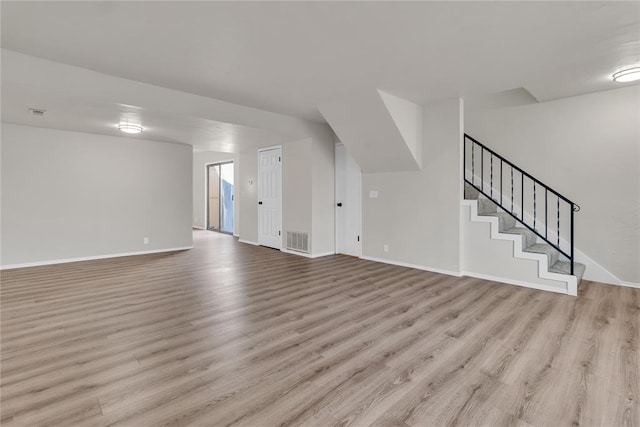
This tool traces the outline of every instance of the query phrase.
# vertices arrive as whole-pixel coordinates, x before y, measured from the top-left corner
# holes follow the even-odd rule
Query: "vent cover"
[[[308,233],[287,231],[286,248],[292,250],[300,252],[309,253],[309,238]]]

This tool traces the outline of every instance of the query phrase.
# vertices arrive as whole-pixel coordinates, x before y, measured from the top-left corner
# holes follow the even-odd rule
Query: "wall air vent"
[[[286,249],[300,252],[309,253],[309,237],[308,233],[297,232],[287,231]]]
[[[29,108],[28,111],[30,115],[38,117],[42,117],[45,116],[46,111],[45,109],[37,108]]]

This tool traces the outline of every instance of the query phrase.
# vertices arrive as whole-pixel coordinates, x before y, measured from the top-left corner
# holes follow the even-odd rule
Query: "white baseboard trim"
[[[312,258],[312,255],[307,253],[300,252],[289,250],[282,248],[279,250],[284,253],[300,256],[308,258]]]
[[[640,288],[640,283],[630,282],[624,281],[620,281],[619,286],[629,287],[636,288]]]
[[[336,254],[335,251],[326,251],[328,252],[323,252],[312,254],[312,258],[317,258],[321,257],[334,255]]]
[[[233,236],[235,237],[239,237],[239,234],[235,234],[234,232]]]
[[[141,255],[187,250],[194,248],[193,245],[189,246],[145,251],[138,251],[132,252],[111,254],[92,256],[63,259],[40,261],[27,263],[9,264],[0,266],[0,270],[16,269],[21,268],[33,267],[51,265],[67,263],[105,259]]]
[[[238,242],[252,245],[257,246],[259,245],[259,243],[252,241],[242,239],[238,239]]]
[[[371,257],[363,255],[359,258],[366,260],[405,267],[412,268],[427,271],[435,273],[443,274],[456,277],[462,277],[463,273],[459,272],[431,267],[413,264],[407,263],[391,260],[379,258]]]
[[[336,254],[333,252],[327,252],[312,254],[295,251],[290,250],[283,248],[279,250],[281,251],[281,252],[289,254],[296,255],[308,258],[315,258],[332,255]]]
[[[524,287],[540,290],[558,293],[567,295],[568,294],[566,290],[561,288],[545,285],[511,279],[478,273],[468,272],[466,271],[462,273],[465,276],[471,277],[497,282]]]
[[[193,225],[192,228],[195,229],[202,230],[206,230],[206,228],[201,227]]]

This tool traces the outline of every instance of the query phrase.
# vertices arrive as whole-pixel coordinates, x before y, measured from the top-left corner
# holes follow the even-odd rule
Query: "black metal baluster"
[[[560,247],[560,197],[557,197],[557,246]]]
[[[503,185],[502,187],[503,181],[503,161],[501,157],[500,162],[500,204],[502,208],[503,202]]]
[[[548,190],[546,186],[545,187],[545,205],[544,203],[545,209],[545,239],[548,239],[548,201],[547,203],[548,197]]]
[[[475,185],[475,159],[474,152],[475,142],[472,141],[471,145],[472,167],[472,185]]]
[[[465,182],[467,178],[466,173],[466,165],[467,159],[466,154],[467,150],[466,148],[467,144],[467,140],[466,136],[464,136],[463,143],[463,192],[464,190]]]
[[[494,154],[490,153],[491,157],[490,155],[490,197],[493,201],[493,155]]]
[[[536,185],[535,181],[533,181],[533,211],[534,209],[533,215],[534,213],[533,220],[534,218],[533,224],[534,232],[536,229]]]
[[[483,193],[484,187],[484,181],[483,177],[484,177],[483,173],[484,163],[484,147],[481,146],[481,190]]]
[[[524,220],[524,173],[521,172],[521,220],[524,222],[522,223],[526,222]]]
[[[514,211],[513,206],[514,208],[514,187],[513,170],[513,166],[511,166],[511,211],[512,215]]]

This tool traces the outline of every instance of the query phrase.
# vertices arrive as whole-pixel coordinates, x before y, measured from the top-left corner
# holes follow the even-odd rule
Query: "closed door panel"
[[[281,206],[282,202],[281,185],[281,167],[282,163],[281,148],[259,150],[258,214],[259,222],[259,244],[261,245],[280,249],[282,244],[281,229]]]
[[[361,223],[361,172],[359,167],[355,161],[342,144],[336,144],[336,252],[359,257],[361,256],[361,237],[360,233]]]

